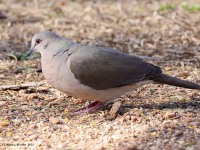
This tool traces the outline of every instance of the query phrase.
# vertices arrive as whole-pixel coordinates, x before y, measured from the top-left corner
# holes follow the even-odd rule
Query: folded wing
[[[163,73],[160,68],[148,63],[144,61],[138,57],[122,53],[111,49],[107,49],[102,47],[97,47],[81,46],[74,52],[70,56],[70,68],[76,79],[77,79],[83,84],[93,88],[97,90],[101,90],[106,89],[123,86],[146,80],[159,75]]]

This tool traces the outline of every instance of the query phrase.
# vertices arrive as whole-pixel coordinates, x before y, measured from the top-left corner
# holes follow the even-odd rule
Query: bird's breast
[[[43,74],[46,80],[55,88],[66,93],[66,91],[69,91],[70,89],[70,84],[72,76],[71,76],[69,71],[65,62],[59,59],[52,59],[47,62],[44,59],[42,62],[42,68]]]
[[[55,88],[71,96],[79,98],[87,98],[88,93],[90,93],[90,88],[81,84],[74,76],[70,69],[70,61],[64,57],[63,58],[58,57],[50,60],[45,59],[41,59],[42,67],[43,74],[46,80]],[[62,59],[64,58],[66,59]]]

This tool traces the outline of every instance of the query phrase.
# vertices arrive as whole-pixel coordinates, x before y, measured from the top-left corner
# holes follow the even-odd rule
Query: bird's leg
[[[104,103],[96,101],[93,102],[88,105],[84,107],[74,111],[74,114],[77,115],[83,113],[93,113],[104,107]]]

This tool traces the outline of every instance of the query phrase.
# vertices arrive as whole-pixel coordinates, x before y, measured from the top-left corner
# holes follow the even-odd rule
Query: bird
[[[200,90],[200,85],[174,77],[168,75],[163,73],[160,67],[145,61],[137,56],[127,54],[111,48],[96,46],[91,46],[80,44],[64,38],[50,31],[42,31],[35,34],[32,38],[31,47],[27,54],[29,56],[34,51],[41,53],[41,61],[42,71],[45,78],[53,87],[70,96],[77,98],[85,99],[93,101],[89,105],[79,109],[75,113],[93,113],[104,107],[106,103],[114,100],[126,93],[135,90],[143,85],[151,83],[160,84],[166,84],[191,89]]]

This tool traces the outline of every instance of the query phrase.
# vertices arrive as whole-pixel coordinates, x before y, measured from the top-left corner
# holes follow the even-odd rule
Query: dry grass
[[[166,9],[162,11],[159,9],[163,3],[172,4],[172,1],[156,1],[152,2],[148,1],[144,2],[139,1],[109,1],[105,0],[93,1],[69,1],[61,0],[57,1],[37,0],[30,2],[23,0],[18,1],[14,0],[0,0],[0,84],[5,85],[18,84],[32,82],[45,82],[42,73],[39,72],[40,66],[40,62],[39,58],[22,61],[17,61],[17,56],[12,52],[25,52],[29,48],[31,38],[34,33],[45,30],[51,30],[62,36],[75,41],[91,45],[101,45],[115,48],[128,53],[133,53],[141,56],[145,59],[162,67],[166,73],[175,76],[195,82],[200,83],[200,13],[199,11],[190,11],[182,7],[180,0],[173,2],[175,10]],[[15,90],[0,90],[0,149],[29,149],[33,148],[40,149],[129,149],[200,149],[200,93],[194,90],[190,90],[164,85],[148,85],[121,97],[122,101],[124,102],[123,113],[114,120],[110,121],[105,119],[109,111],[105,110],[94,114],[72,117],[68,116],[71,109],[84,105],[84,101],[77,100],[59,92],[47,84],[37,87],[31,87],[27,89]],[[192,0],[189,4],[198,4],[199,0]],[[11,144],[26,144],[17,147]],[[33,144],[35,146],[28,146],[27,143]]]

